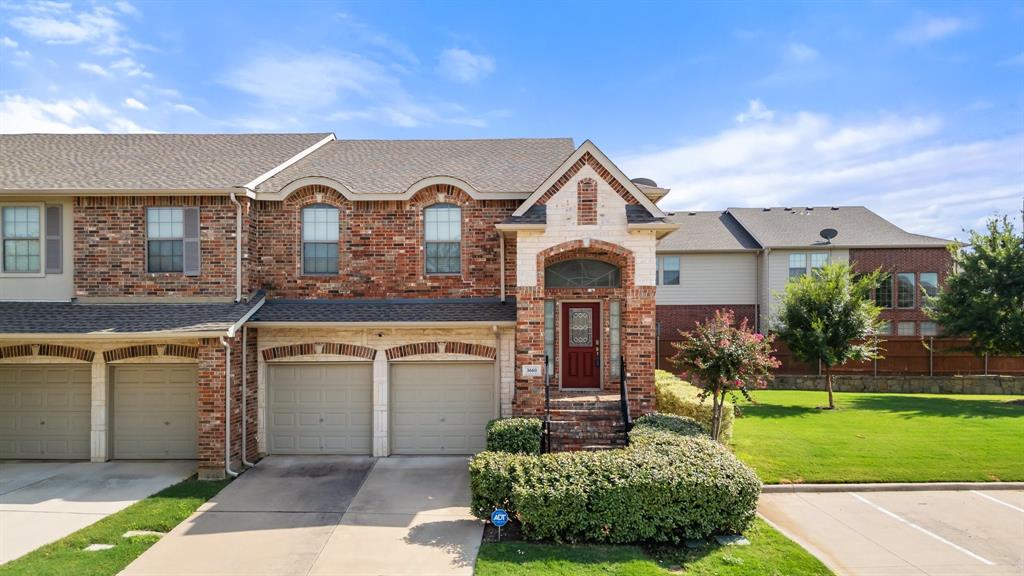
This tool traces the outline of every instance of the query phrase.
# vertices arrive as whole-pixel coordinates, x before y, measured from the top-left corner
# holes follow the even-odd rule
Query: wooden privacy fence
[[[905,339],[879,340],[884,358],[866,362],[851,362],[833,369],[833,374],[882,375],[931,375],[938,376],[961,375],[1024,375],[1024,356],[1009,357],[997,356],[979,357],[968,351],[956,349],[966,346],[966,340],[945,338]],[[798,362],[783,342],[776,342],[775,356],[783,364],[774,373],[782,375],[811,375],[819,373],[818,366]],[[660,340],[658,358],[659,369],[674,370],[669,359],[675,352],[671,340]]]

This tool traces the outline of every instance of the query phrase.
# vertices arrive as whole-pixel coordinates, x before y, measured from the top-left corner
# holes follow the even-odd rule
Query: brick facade
[[[236,208],[226,196],[119,196],[115,197],[76,197],[74,207],[74,273],[75,295],[79,297],[173,296],[204,297],[231,297],[235,296],[236,252]],[[174,207],[199,206],[201,264],[199,276],[186,276],[182,273],[147,273],[146,207]],[[247,235],[243,231],[243,245]]]
[[[586,225],[597,225],[597,182],[590,178],[584,178],[577,183],[577,224],[581,226]]]
[[[892,330],[892,337],[897,338],[896,327],[898,322],[915,322],[915,335],[904,337],[920,338],[920,321],[931,321],[922,306],[922,296],[920,292],[920,272],[934,272],[938,274],[939,286],[943,285],[952,269],[952,258],[947,249],[940,248],[895,248],[873,249],[850,249],[850,260],[855,271],[860,272],[869,272],[880,269],[894,277],[899,273],[915,273],[915,304],[913,308],[899,308],[895,306],[897,294],[895,282],[893,288],[893,308],[883,309],[880,318],[890,323]]]
[[[225,409],[226,403],[225,376],[228,369],[232,371],[231,392],[232,402],[230,415],[232,436],[231,449],[232,468],[237,471],[241,469],[242,425],[242,335],[238,334],[228,341],[231,351],[231,366],[227,366],[227,353],[219,339],[200,339],[198,350],[198,396],[197,433],[199,477],[209,479],[223,478],[225,474],[225,446],[226,426]],[[258,397],[256,384],[258,360],[255,331],[250,331],[247,337],[246,364],[248,397],[246,401],[247,435],[247,455],[251,460],[256,453],[256,443],[258,408]]]
[[[296,191],[282,202],[257,201],[258,249],[256,255],[258,283],[271,297],[302,298],[481,297],[494,297],[500,294],[500,270],[499,233],[494,226],[515,211],[518,202],[505,200],[476,201],[460,189],[449,185],[433,185],[418,191],[409,201],[351,202],[332,189],[322,186],[308,186]],[[462,210],[461,275],[429,275],[425,273],[423,209],[438,202],[456,205]],[[339,273],[334,275],[303,275],[301,267],[301,210],[311,204],[325,204],[339,208]],[[514,244],[511,259],[506,257],[506,276],[515,278]]]
[[[662,340],[673,340],[678,339],[678,332],[692,330],[697,322],[702,322],[713,316],[716,310],[733,310],[737,321],[747,318],[751,327],[756,320],[756,305],[746,304],[735,305],[723,304],[721,305],[657,305],[657,320],[661,328],[660,336]]]

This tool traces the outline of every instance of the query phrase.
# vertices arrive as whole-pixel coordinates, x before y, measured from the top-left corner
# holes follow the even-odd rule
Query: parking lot
[[[765,519],[817,556],[839,574],[848,576],[959,575],[1024,575],[1024,491],[957,491],[786,493],[764,494],[758,509]]]

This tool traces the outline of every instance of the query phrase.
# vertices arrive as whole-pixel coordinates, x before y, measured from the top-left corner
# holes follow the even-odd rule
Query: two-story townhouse
[[[21,135],[0,137],[0,236],[0,458],[196,458],[205,478],[231,473],[261,454],[463,454],[482,450],[486,421],[501,415],[544,413],[547,389],[554,400],[594,409],[612,427],[614,399],[624,389],[633,416],[653,410],[656,241],[676,228],[653,202],[667,192],[646,180],[631,181],[589,141],[576,148],[569,139],[445,141],[339,141],[329,134],[273,135]],[[565,434],[589,433],[568,423]]]
[[[933,295],[949,273],[953,262],[947,249],[949,240],[906,232],[865,207],[856,206],[792,208],[732,208],[717,212],[681,212],[670,214],[667,220],[680,226],[658,242],[657,315],[663,340],[675,339],[678,330],[688,330],[719,308],[728,308],[767,331],[787,281],[831,262],[849,262],[856,272],[884,271],[885,277],[872,296],[883,310],[884,334],[887,338],[936,336],[941,329],[924,314],[922,293]]]

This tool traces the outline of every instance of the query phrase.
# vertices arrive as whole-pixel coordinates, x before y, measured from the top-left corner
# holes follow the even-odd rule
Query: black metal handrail
[[[624,356],[620,356],[619,377],[620,375],[620,408],[625,430],[628,433],[632,427],[627,391],[627,381],[628,375],[626,371],[626,364]],[[626,441],[628,442],[628,434]]]
[[[550,452],[550,365],[550,359],[546,353],[545,357],[544,370],[545,398],[545,410],[543,444],[544,452]]]

